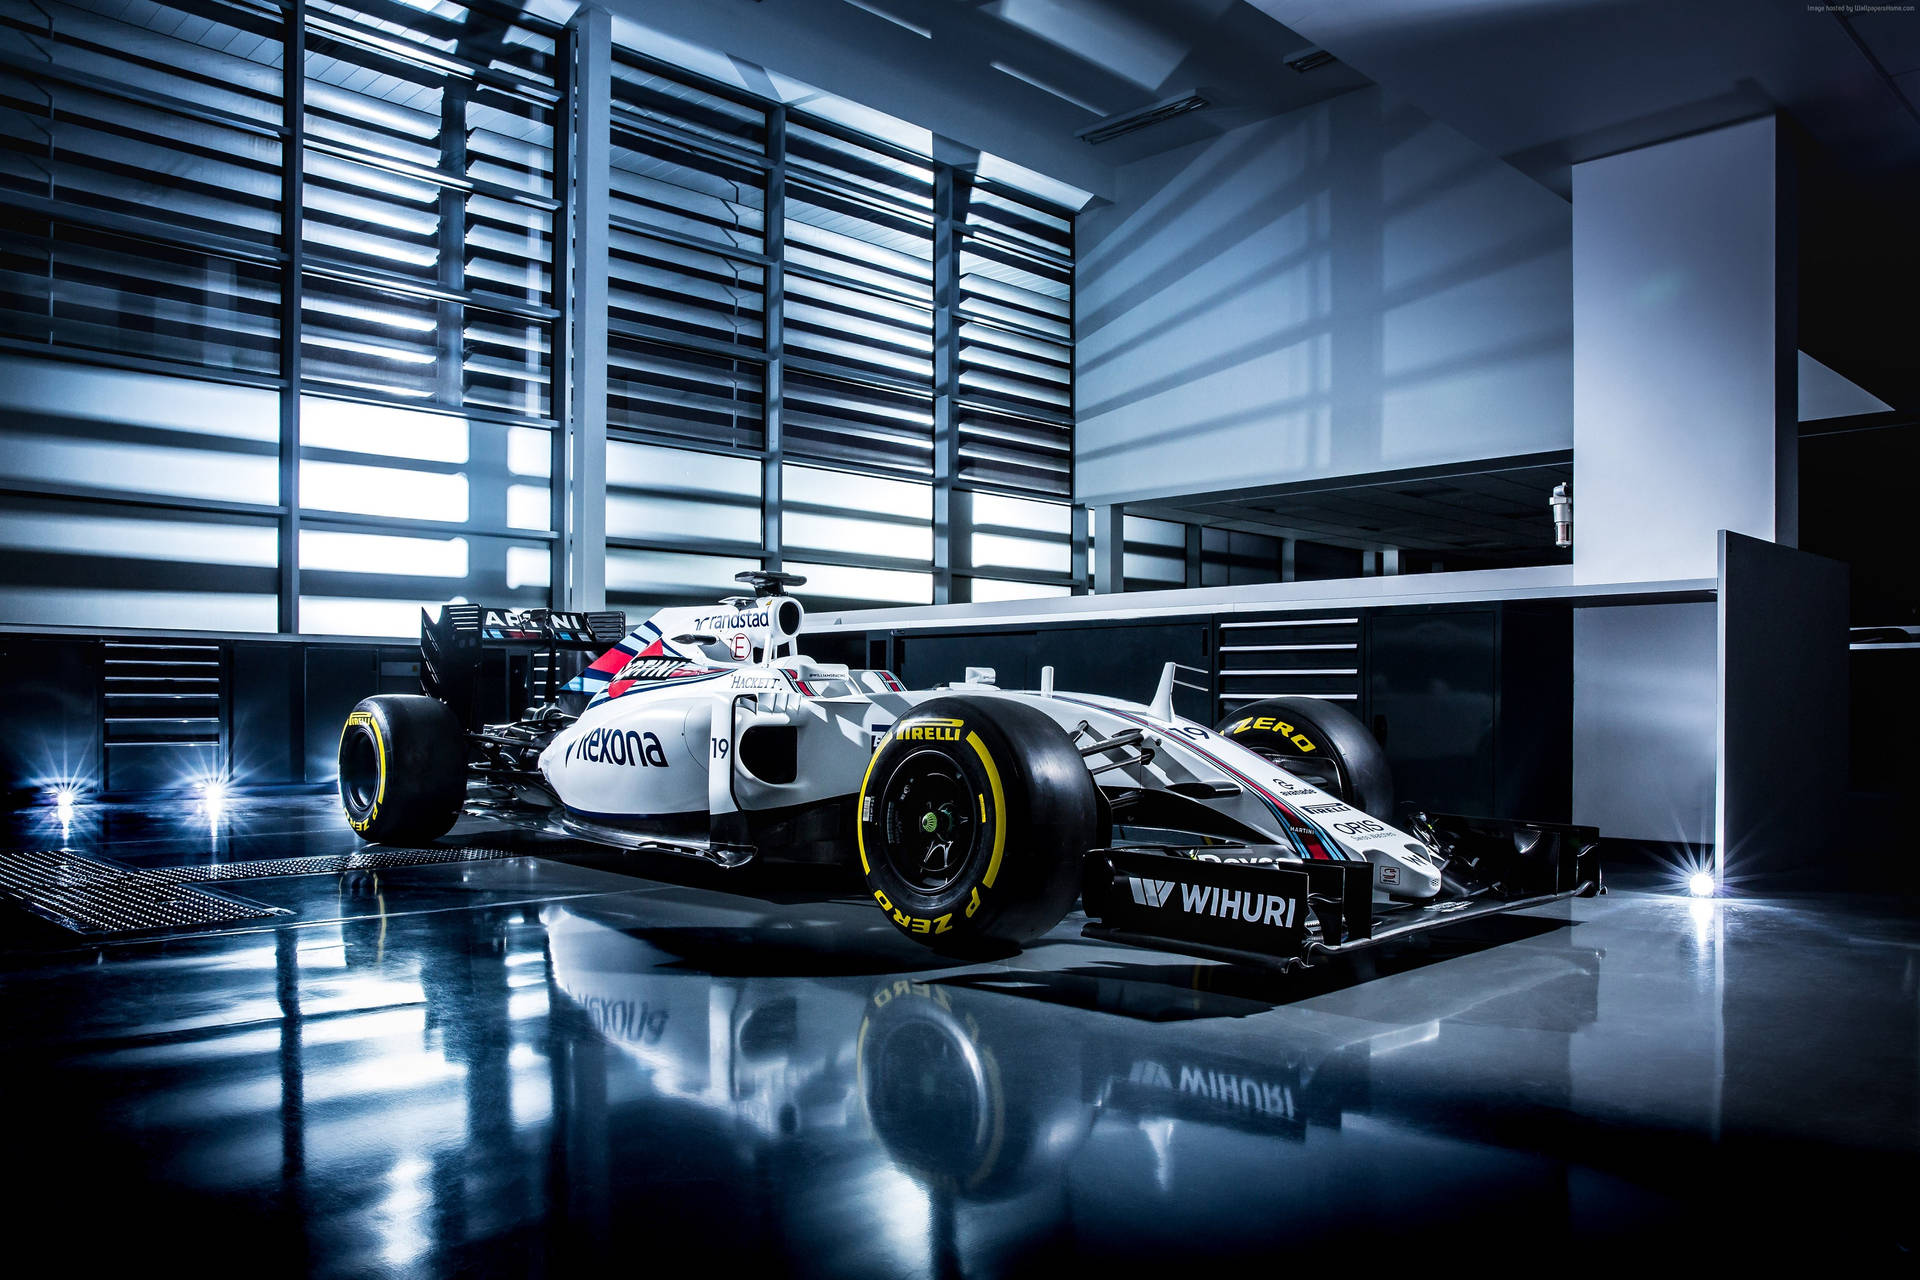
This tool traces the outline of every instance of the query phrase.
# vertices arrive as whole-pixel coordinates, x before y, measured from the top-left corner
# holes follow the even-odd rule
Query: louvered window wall
[[[510,4],[214,0],[0,0],[0,408],[0,540],[1,556],[0,613],[8,622],[403,635],[417,626],[417,606],[456,597],[540,604],[550,596],[557,219],[554,142],[564,95],[564,28]]]
[[[427,0],[0,0],[0,619],[54,625],[408,635],[421,605],[453,599],[532,605],[550,601],[559,540],[554,471],[565,367],[566,147],[573,41],[566,3]],[[632,608],[724,590],[740,567],[785,564],[815,577],[812,599],[847,605],[997,598],[1070,590],[1071,215],[849,126],[824,104],[794,109],[616,50],[609,181],[607,574],[612,603]]]
[[[785,356],[784,407],[785,452],[792,457],[925,480],[931,477],[933,390],[933,170],[929,162],[794,112],[786,129],[785,292],[781,329]]]
[[[276,626],[281,337],[288,262],[281,213],[288,131],[281,71],[289,30],[280,9],[198,0],[162,5],[89,0],[0,0],[0,382],[0,617],[11,623],[192,626],[271,631]]]
[[[973,184],[960,196],[958,411],[961,480],[977,486],[1069,501],[1072,487],[1072,223],[1069,215],[1003,189]]]
[[[417,627],[419,604],[456,597],[506,604],[545,604],[549,597],[554,516],[549,485],[554,424],[555,225],[563,216],[555,188],[555,136],[562,123],[564,31],[498,0],[417,5],[388,0],[306,0],[300,358],[300,629],[310,632],[408,634]]]
[[[609,602],[635,608],[748,562],[805,572],[814,604],[846,607],[1070,592],[1072,217],[819,115],[713,84],[628,51],[615,51],[611,132],[609,314]],[[1000,502],[991,528],[975,535],[973,491]],[[936,494],[953,491],[951,538],[935,539]],[[956,425],[949,458],[939,457],[935,423],[944,411]],[[938,359],[940,335],[953,335],[955,359]],[[749,500],[760,507],[752,530],[740,518]],[[944,271],[958,286],[936,299]]]

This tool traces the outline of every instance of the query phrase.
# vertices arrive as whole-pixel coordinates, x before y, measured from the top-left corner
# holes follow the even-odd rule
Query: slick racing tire
[[[1390,821],[1393,813],[1393,780],[1382,748],[1358,718],[1336,703],[1308,697],[1281,697],[1242,706],[1215,727],[1219,733],[1269,759],[1369,815]]]
[[[339,793],[350,826],[364,841],[375,842],[432,841],[448,831],[459,816],[466,790],[466,740],[458,720],[441,701],[421,695],[381,695],[363,699],[346,720],[339,745]]]
[[[1083,860],[1099,828],[1098,792],[1080,754],[1057,723],[1031,707],[1002,698],[953,696],[931,699],[903,716],[876,750],[858,795],[858,850],[869,893],[898,929],[940,953],[961,956],[1005,955],[1054,927],[1072,905],[1078,890]]]

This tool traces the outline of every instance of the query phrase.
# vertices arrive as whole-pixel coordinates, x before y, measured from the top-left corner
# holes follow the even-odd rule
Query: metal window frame
[[[163,358],[0,338],[0,352],[276,391],[279,399],[275,503],[208,503],[68,485],[7,484],[0,492],[99,505],[246,515],[274,521],[278,553],[275,612],[280,634],[301,633],[300,530],[308,525],[430,536],[468,535],[550,546],[549,601],[578,609],[605,605],[606,548],[672,551],[709,550],[778,568],[794,553],[785,540],[786,386],[790,373],[821,375],[928,396],[932,440],[926,468],[792,457],[810,467],[924,481],[932,487],[932,561],[853,553],[799,552],[814,563],[930,572],[935,603],[952,600],[976,576],[1086,591],[1088,512],[1073,501],[1072,411],[1078,291],[1070,286],[1079,228],[1072,212],[1008,187],[1003,195],[1066,221],[1069,282],[1066,463],[1069,572],[1064,575],[972,566],[972,492],[1059,503],[1063,497],[1012,483],[962,480],[960,414],[972,400],[960,387],[961,257],[973,231],[956,198],[959,190],[1001,190],[963,165],[932,157],[614,44],[608,12],[584,5],[567,24],[480,7],[554,42],[551,86],[427,45],[381,39],[352,17],[310,9],[308,0],[236,6],[280,23],[282,119],[277,127],[156,91],[96,82],[101,78],[51,64],[15,68],[174,115],[275,138],[281,146],[279,245],[21,194],[0,195],[0,203],[33,216],[265,268],[278,277],[279,322],[269,373],[179,363]],[[303,404],[306,395],[386,407],[406,402],[332,382],[309,382],[303,354],[308,285],[317,280],[416,297],[439,314],[434,347],[442,396],[415,407],[467,420],[551,431],[549,530],[508,529],[501,512],[477,512],[461,523],[302,510]],[[788,352],[784,328],[790,268],[808,279],[871,291],[872,285],[787,261],[788,129],[795,122],[931,173],[931,385],[886,371],[817,361]],[[761,468],[759,547],[606,536],[609,343],[612,334],[758,364],[763,371],[762,448],[738,449],[636,430],[617,437],[683,450],[756,458]],[[552,116],[551,198],[467,177],[445,146],[459,130],[441,129],[439,167],[406,164],[308,133],[306,57],[314,37],[427,69],[445,84],[502,93]],[[638,328],[608,316],[607,256],[614,228],[757,265],[762,271],[762,342],[757,348]],[[662,144],[758,168],[765,173],[762,253],[734,250],[612,214],[611,142],[616,124]],[[344,260],[304,235],[309,155],[343,158],[440,187],[439,272],[432,280]],[[547,417],[449,399],[447,382],[463,377],[466,318],[471,309],[544,327],[552,380]],[[464,276],[465,198],[477,193],[551,214],[551,305],[494,292]],[[765,155],[623,111],[611,93],[617,61],[765,113]],[[863,175],[795,170],[791,180],[858,201]],[[444,24],[428,16],[413,31],[425,41]],[[463,95],[442,93],[441,112],[456,111]],[[893,212],[879,184],[873,207]]]
[[[18,339],[0,339],[0,351],[38,359],[155,374],[179,380],[274,390],[278,395],[275,503],[185,499],[84,485],[5,482],[0,493],[105,508],[246,517],[271,521],[276,531],[275,612],[278,633],[299,635],[302,582],[300,535],[306,526],[416,536],[460,536],[556,547],[550,599],[563,600],[579,590],[573,573],[603,567],[604,555],[567,557],[565,496],[595,487],[575,468],[562,397],[572,380],[563,375],[574,334],[565,320],[568,279],[567,123],[575,106],[570,29],[540,17],[482,6],[482,13],[553,40],[553,87],[449,53],[370,31],[356,18],[311,10],[307,0],[233,6],[279,27],[281,120],[277,126],[163,92],[109,83],[97,76],[37,59],[5,58],[11,69],[33,78],[68,84],[152,111],[160,124],[175,116],[276,139],[280,147],[278,243],[237,238],[210,230],[18,193],[0,194],[0,205],[47,221],[268,269],[278,278],[272,374]],[[413,407],[475,423],[550,430],[554,438],[551,530],[507,528],[504,511],[476,512],[465,522],[414,520],[302,508],[303,401],[307,394],[354,404]],[[442,384],[462,377],[468,309],[545,326],[554,384],[550,416],[516,414],[443,394],[429,404],[415,405],[329,383],[307,384],[303,359],[307,283],[315,279],[404,294],[437,303],[442,316],[435,348]],[[306,55],[313,36],[367,49],[376,59],[412,63],[453,85],[503,94],[553,118],[551,199],[461,174],[464,128],[440,130],[441,166],[427,169],[308,135]],[[304,243],[309,155],[333,156],[440,187],[440,275],[433,281],[339,260]],[[498,294],[464,277],[466,238],[464,199],[473,194],[545,210],[553,217],[552,306]],[[442,92],[442,112],[462,110],[463,94]],[[410,29],[420,42],[432,38],[433,19]]]
[[[635,49],[620,47],[608,56],[655,77],[765,113],[765,151],[695,134],[612,103],[610,121],[662,145],[764,171],[761,253],[710,243],[624,218],[586,221],[589,228],[608,226],[762,268],[762,341],[758,348],[611,321],[612,333],[714,357],[754,361],[763,367],[762,449],[740,449],[641,428],[616,428],[616,437],[674,449],[760,459],[762,546],[729,546],[728,554],[758,555],[767,568],[777,569],[796,554],[808,562],[854,568],[907,569],[931,574],[934,604],[953,601],[957,585],[979,576],[1086,592],[1088,583],[1087,512],[1074,502],[1073,415],[1075,371],[1072,360],[1078,292],[1070,282],[1079,231],[1074,213],[1033,195],[981,180],[966,167],[920,154],[883,138],[679,67]],[[857,200],[861,189],[844,178],[790,167],[788,132],[795,122],[925,169],[932,175],[931,386],[875,368],[863,370],[807,358],[788,351],[784,326],[789,271],[810,280],[870,291],[876,286],[838,278],[830,271],[790,264],[786,244],[786,206],[789,180]],[[960,389],[960,258],[972,232],[955,199],[962,183],[1056,215],[1068,225],[1064,259],[1046,264],[1069,272],[1066,390],[1066,496],[1007,483],[961,481],[959,414],[969,398]],[[865,554],[794,549],[785,545],[782,467],[789,460],[811,467],[929,483],[931,490],[932,555],[928,562]],[[787,374],[805,373],[928,395],[932,427],[928,470],[919,476],[893,466],[862,467],[815,457],[791,457],[785,437]],[[1068,570],[1061,575],[1010,569],[975,570],[971,562],[971,494],[976,492],[1065,505],[1069,511]],[[606,537],[606,547],[687,552],[701,547],[698,539]],[[1043,261],[1019,246],[990,239],[995,248]]]

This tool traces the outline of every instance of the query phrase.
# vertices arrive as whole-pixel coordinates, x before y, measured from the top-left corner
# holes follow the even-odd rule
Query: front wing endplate
[[[1589,868],[1593,878],[1516,897],[1488,893],[1421,904],[1391,904],[1374,909],[1370,864],[1271,857],[1214,861],[1199,851],[1146,847],[1096,850],[1087,857],[1082,901],[1089,918],[1084,935],[1124,944],[1284,970],[1471,919],[1529,908],[1597,891],[1597,868]]]

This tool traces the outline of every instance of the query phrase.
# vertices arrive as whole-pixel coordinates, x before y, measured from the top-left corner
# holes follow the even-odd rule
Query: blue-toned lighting
[[[198,786],[203,805],[210,817],[218,817],[224,810],[230,798],[230,785],[225,779],[214,778],[203,780]]]
[[[1688,893],[1696,898],[1709,898],[1714,896],[1716,888],[1714,877],[1706,870],[1694,872],[1687,880]]]

